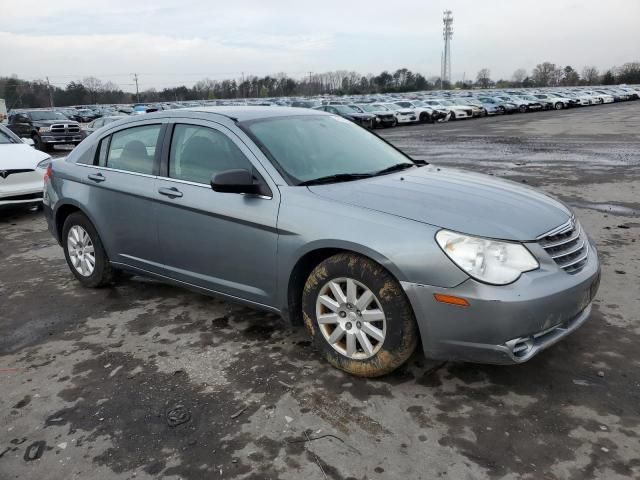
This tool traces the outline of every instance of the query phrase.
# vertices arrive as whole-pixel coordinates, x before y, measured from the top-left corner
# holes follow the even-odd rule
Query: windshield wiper
[[[378,171],[372,174],[376,176],[403,170],[410,168],[417,165],[414,163],[399,163]]]
[[[355,180],[364,178],[368,178],[376,174],[363,173],[365,174],[344,173],[340,174],[336,174],[305,181],[297,184],[300,186],[317,185],[319,184],[343,182]]]

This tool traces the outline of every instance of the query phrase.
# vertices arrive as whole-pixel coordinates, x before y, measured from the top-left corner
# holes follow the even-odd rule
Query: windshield
[[[381,104],[380,104],[375,104],[371,106],[369,111],[393,111],[386,106]]]
[[[35,121],[50,120],[69,120],[66,116],[59,112],[51,111],[33,111],[29,113],[30,118]]]
[[[336,175],[352,174],[356,175],[371,174],[398,164],[414,165],[410,159],[373,134],[349,121],[340,117],[321,115],[270,118],[241,123],[242,127],[255,137],[261,148],[290,179],[294,185],[320,178]]]
[[[1,128],[0,129],[0,144],[9,144],[16,143],[14,139],[6,132]]]

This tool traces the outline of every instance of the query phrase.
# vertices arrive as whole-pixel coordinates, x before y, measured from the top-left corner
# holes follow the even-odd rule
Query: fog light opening
[[[534,345],[534,341],[532,337],[527,337],[517,340],[519,341],[515,342],[512,348],[512,354],[517,357],[524,357],[530,352]]]

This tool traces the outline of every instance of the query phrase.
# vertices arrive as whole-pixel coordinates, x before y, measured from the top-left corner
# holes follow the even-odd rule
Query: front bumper
[[[59,135],[55,134],[47,133],[41,133],[40,137],[43,143],[48,144],[67,144],[80,143],[85,137],[84,133],[79,133]]]
[[[0,197],[0,207],[15,205],[37,205],[42,204],[42,191],[30,193],[24,194],[4,197]]]
[[[424,352],[427,357],[447,360],[497,364],[515,364],[525,362],[541,351],[557,342],[581,326],[588,319],[591,309],[591,303],[599,287],[600,269],[596,249],[592,245],[585,268],[577,274],[571,275],[558,268],[552,261],[541,261],[541,269],[523,274],[521,278],[512,284],[504,286],[494,286],[482,283],[470,278],[458,286],[451,288],[443,288],[406,282],[401,283],[412,305],[421,335]],[[464,298],[470,303],[467,308],[437,302],[434,297],[435,292]]]

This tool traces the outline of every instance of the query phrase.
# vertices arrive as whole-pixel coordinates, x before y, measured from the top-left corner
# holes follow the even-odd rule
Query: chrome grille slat
[[[573,240],[581,240],[581,243],[580,243],[575,247],[568,251],[560,253],[555,255],[551,255],[554,260],[558,259],[559,258],[567,256],[577,252],[584,248],[585,244],[585,240],[581,237],[577,238]]]
[[[554,262],[568,274],[575,274],[581,271],[586,264],[588,256],[588,241],[579,223],[573,219],[566,224],[562,225],[543,236],[538,239],[540,245],[549,255]]]
[[[588,249],[585,248],[585,250],[583,254],[579,257],[566,263],[558,263],[559,266],[564,269],[575,265],[581,262],[587,258],[588,254]]]
[[[580,237],[581,232],[581,228],[578,224],[572,233],[570,237],[555,241],[546,241],[542,242],[542,245],[545,249],[557,247],[575,240]],[[556,234],[552,236],[555,237],[561,234]],[[548,238],[550,237],[545,237]]]

